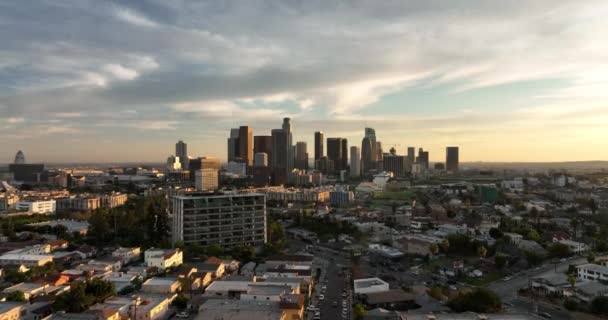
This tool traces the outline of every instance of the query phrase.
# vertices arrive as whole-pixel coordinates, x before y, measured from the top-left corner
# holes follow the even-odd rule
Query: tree
[[[242,262],[252,261],[255,257],[255,248],[251,246],[247,245],[240,245],[236,247],[232,250],[232,251],[235,258]]]
[[[573,234],[573,238],[576,239],[577,237],[577,233],[579,222],[577,218],[572,218],[570,222],[570,225],[572,229]]]
[[[567,276],[567,280],[571,287],[571,288],[573,295],[576,291],[576,283],[577,279],[575,275],[574,274],[570,274]]]
[[[595,215],[598,208],[597,201],[596,203],[595,199],[591,198],[588,203],[589,207],[592,212],[593,215]]]
[[[357,304],[353,306],[353,313],[355,317],[355,320],[361,320],[366,316],[367,312],[365,308],[362,304]]]
[[[497,228],[492,228],[489,230],[489,234],[492,238],[497,239],[502,238],[504,233]]]
[[[224,254],[224,248],[216,244],[211,244],[213,245],[208,246],[206,250],[208,255],[214,256],[218,257]]]
[[[472,291],[462,294],[462,293],[453,298],[448,301],[447,306],[456,312],[467,312],[490,313],[494,313],[501,310],[502,304],[500,297],[494,292],[484,288],[477,288]]]
[[[537,253],[530,251],[526,251],[525,253],[526,259],[529,265],[531,266],[535,266],[540,264],[541,262],[542,264],[543,257]]]
[[[449,240],[445,239],[441,242],[440,246],[442,251],[447,254],[449,250],[450,246],[450,244]]]
[[[572,254],[570,249],[567,245],[559,243],[554,243],[548,248],[549,256],[553,257],[554,258],[564,258],[569,256]]]
[[[482,245],[477,248],[477,251],[480,258],[481,259],[485,258],[487,254],[487,249],[486,247]]]
[[[579,307],[578,303],[576,300],[572,299],[566,299],[564,302],[564,308],[565,308],[570,311],[577,311]]]
[[[608,297],[602,296],[593,299],[590,305],[590,311],[593,313],[601,315],[608,315]]]
[[[174,300],[172,303],[172,305],[176,307],[178,309],[186,309],[188,304],[189,299],[184,295],[180,293]]]
[[[20,291],[11,291],[13,292],[9,292],[6,296],[6,301],[13,302],[25,302],[26,300],[24,292]]]
[[[438,253],[439,249],[437,245],[438,244],[432,244],[429,246],[429,250],[432,255],[436,255]]]
[[[589,253],[587,257],[588,262],[591,263],[595,263],[596,257],[594,253]]]
[[[530,240],[538,242],[541,238],[538,232],[539,231],[533,230],[535,229],[530,229],[526,235],[526,237],[529,241]]]
[[[501,269],[502,269],[506,266],[507,258],[506,256],[501,254],[497,254],[495,257],[495,264],[496,268]]]
[[[98,244],[102,244],[106,242],[109,238],[110,232],[110,226],[107,215],[107,210],[103,209],[104,210],[96,210],[93,214],[89,220],[90,226],[88,234],[95,239]]]

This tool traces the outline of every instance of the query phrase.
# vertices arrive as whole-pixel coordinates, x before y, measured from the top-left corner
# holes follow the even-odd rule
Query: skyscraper
[[[239,153],[241,158],[243,162],[250,166],[253,164],[253,132],[251,127],[247,126],[241,126],[239,129]]]
[[[364,137],[362,141],[361,154],[361,159],[362,169],[361,171],[366,173],[373,169],[374,169],[373,153],[372,142],[370,138],[368,137]]]
[[[408,147],[407,150],[407,156],[410,163],[414,163],[415,161],[415,147]]]
[[[346,139],[340,138],[327,138],[327,159],[333,161],[334,167],[335,172],[338,172],[347,168],[345,166],[346,163],[344,159],[346,158],[346,151],[342,149],[345,145],[343,141]]]
[[[361,172],[361,167],[360,150],[359,148],[355,146],[351,146],[350,151],[350,176],[355,177],[356,177],[360,176]]]
[[[266,153],[262,152],[258,152],[254,154],[254,167],[267,167],[268,165],[268,156]]]
[[[446,150],[446,170],[449,171],[455,172],[459,170],[459,147],[447,147]]]
[[[423,148],[419,148],[418,157],[416,161],[419,165],[420,164],[423,169],[428,170],[429,168],[429,153],[428,151],[424,151]]]
[[[281,129],[274,129],[271,131],[272,141],[272,148],[271,167],[273,168],[274,184],[284,184],[287,180],[287,174],[293,167],[294,158],[293,153],[292,138],[291,127],[289,118],[284,118],[283,124]]]
[[[283,120],[282,129],[286,132],[287,144],[287,172],[291,171],[294,167],[294,161],[295,159],[293,143],[293,137],[291,127],[290,118],[286,117]]]
[[[384,155],[383,160],[383,170],[391,172],[396,176],[403,176],[408,170],[409,172],[408,158],[391,152],[391,153]]]
[[[361,151],[362,165],[362,172],[368,172],[376,168],[376,164],[378,157],[376,149],[377,145],[376,140],[375,130],[372,128],[365,128],[365,135],[362,141]]]
[[[180,140],[176,143],[175,148],[175,153],[176,157],[179,157],[179,161],[183,170],[185,170],[189,167],[188,164],[188,159],[187,144],[185,143],[181,140]]]
[[[298,142],[296,143],[295,152],[295,168],[296,168],[304,170],[308,169],[308,159],[307,146],[306,142]]]
[[[25,164],[26,162],[24,154],[20,149],[15,155],[14,164]]]
[[[227,158],[229,162],[234,161],[238,158],[240,157],[239,135],[239,128],[232,128],[230,131],[230,136],[227,141],[228,147],[228,156]]]
[[[196,171],[206,169],[212,169],[219,172],[221,168],[221,164],[220,159],[211,157],[198,157],[198,158],[190,160],[189,165],[190,177],[191,181],[195,181],[196,175]]]
[[[320,159],[320,158],[324,156],[324,133],[320,131],[316,131],[314,135],[315,142],[314,159],[316,161]]]
[[[346,170],[348,167],[348,143],[346,138],[342,138],[341,146],[342,158],[342,170]]]
[[[266,153],[268,159],[271,159],[272,155],[272,136],[268,135],[263,135],[265,136],[254,136],[254,158],[256,153]]]

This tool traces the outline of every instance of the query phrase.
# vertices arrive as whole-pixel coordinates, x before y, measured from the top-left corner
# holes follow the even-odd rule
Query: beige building
[[[219,185],[219,180],[218,171],[212,168],[204,168],[195,172],[195,186],[198,191],[212,191],[218,189]]]
[[[174,293],[178,292],[181,288],[181,282],[176,278],[158,278],[154,277],[149,279],[143,283],[141,291],[146,293],[155,294],[165,294]]]
[[[155,249],[150,249],[145,251],[145,262],[148,267],[156,267],[162,270],[173,267],[177,267],[183,263],[183,252],[178,249],[173,250]]]
[[[117,193],[113,192],[113,193],[101,196],[101,207],[106,208],[114,208],[122,205],[125,204],[128,199],[128,195],[126,194]]]
[[[3,320],[17,320],[21,319],[21,312],[23,307],[23,303],[11,302],[0,302],[0,319]]]

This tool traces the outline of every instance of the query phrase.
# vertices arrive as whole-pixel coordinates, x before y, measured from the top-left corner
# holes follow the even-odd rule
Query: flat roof
[[[160,278],[154,277],[149,279],[143,283],[144,286],[147,285],[161,286],[166,285],[172,285],[180,281],[175,278]]]
[[[270,320],[279,319],[282,313],[282,311],[278,302],[273,302],[253,300],[249,301],[245,300],[234,300],[212,299],[205,302],[200,308],[199,313],[194,320],[212,319],[235,320],[248,320],[252,319],[261,320]]]
[[[383,285],[387,285],[387,283],[379,278],[365,278],[367,279],[362,279],[354,280],[354,284],[356,289],[368,288],[370,287]]]

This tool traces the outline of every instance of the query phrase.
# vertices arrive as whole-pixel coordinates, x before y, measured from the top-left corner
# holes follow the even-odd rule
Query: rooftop
[[[281,319],[282,311],[277,302],[270,302],[251,300],[253,301],[237,300],[220,300],[212,299],[205,302],[200,308],[199,313],[195,319],[199,320],[208,319],[237,320],[248,320],[252,319],[261,320]]]
[[[354,285],[356,289],[360,289],[372,287],[374,286],[387,285],[387,283],[382,280],[378,278],[365,278],[367,279],[362,279],[354,280]]]

